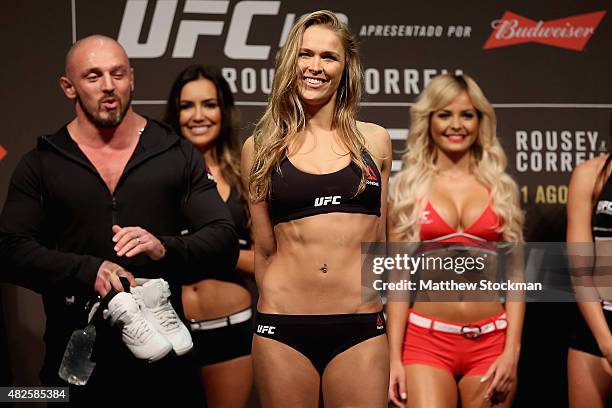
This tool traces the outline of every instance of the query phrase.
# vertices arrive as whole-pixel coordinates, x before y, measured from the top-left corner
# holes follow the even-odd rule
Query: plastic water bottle
[[[60,368],[58,373],[61,378],[71,384],[76,385],[85,385],[88,381],[94,369],[95,365],[90,359],[93,349],[96,336],[96,328],[92,323],[82,329],[78,329],[73,332],[66,348]]]
[[[82,329],[77,329],[73,332],[65,350],[58,374],[62,379],[73,385],[86,385],[94,369],[96,364],[90,360],[96,337],[96,325],[102,323],[103,319],[103,311],[107,308],[110,301],[118,292],[112,289],[100,302],[100,298],[93,299],[89,302],[98,300],[99,302],[93,304],[90,310],[88,320],[88,325]],[[124,277],[119,277],[125,291],[129,292],[129,281]]]

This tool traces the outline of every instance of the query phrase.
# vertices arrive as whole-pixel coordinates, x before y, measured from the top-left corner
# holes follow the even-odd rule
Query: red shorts
[[[458,333],[449,333],[421,327],[409,321],[403,347],[402,360],[404,365],[413,364],[422,364],[445,369],[455,376],[480,376],[484,375],[498,356],[503,352],[506,334],[505,326],[488,333],[483,334],[475,338],[468,338]],[[469,325],[471,327],[481,327],[485,325],[501,321],[505,321],[503,316],[505,312]],[[409,313],[434,321],[455,326],[462,326],[460,324],[433,318],[412,311]]]

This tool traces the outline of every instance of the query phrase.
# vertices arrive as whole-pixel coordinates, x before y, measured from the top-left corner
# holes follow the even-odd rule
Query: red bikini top
[[[501,223],[499,216],[493,210],[489,204],[477,219],[468,227],[462,231],[460,231],[452,227],[441,217],[433,207],[429,201],[421,214],[420,227],[420,235],[421,241],[438,242],[469,243],[475,243],[487,241],[492,242],[501,240],[501,234],[497,231]]]

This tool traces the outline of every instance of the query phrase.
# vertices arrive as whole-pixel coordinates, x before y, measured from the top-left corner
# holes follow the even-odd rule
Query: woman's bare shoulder
[[[376,154],[383,155],[390,154],[391,142],[388,131],[383,127],[375,123],[363,122],[357,121],[357,127],[358,129],[364,137],[369,150]]]
[[[577,182],[581,182],[590,180],[591,182],[594,181],[604,165],[608,155],[601,155],[580,164],[576,166],[572,174],[572,179]]]

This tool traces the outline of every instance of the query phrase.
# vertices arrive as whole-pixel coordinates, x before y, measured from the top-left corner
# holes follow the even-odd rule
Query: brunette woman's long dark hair
[[[183,88],[187,83],[203,78],[207,79],[214,83],[217,93],[217,97],[222,116],[220,133],[215,142],[213,149],[218,162],[221,173],[230,186],[239,192],[241,197],[245,197],[240,176],[240,163],[241,145],[238,133],[238,116],[234,104],[233,95],[227,82],[217,68],[196,64],[188,67],[182,71],[174,81],[168,97],[164,121],[173,128],[179,136],[184,137],[181,133],[179,121],[180,113],[180,95]]]

